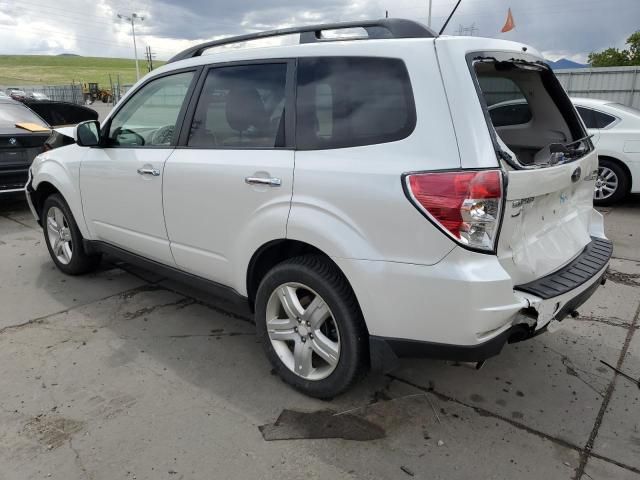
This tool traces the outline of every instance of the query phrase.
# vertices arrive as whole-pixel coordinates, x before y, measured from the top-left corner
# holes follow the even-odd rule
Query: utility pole
[[[147,63],[147,68],[150,73],[153,69],[153,58],[155,57],[155,53],[152,53],[151,47],[150,46],[146,46],[145,52],[145,56]]]
[[[428,18],[427,25],[430,29],[431,26],[432,16],[432,0],[428,0]]]
[[[117,14],[117,17],[121,19],[131,23],[134,47],[134,51],[136,66],[136,78],[138,81],[140,77],[139,70],[137,51],[135,32],[135,21],[143,21],[145,17],[140,16],[135,13],[130,14],[132,15],[125,15]]]

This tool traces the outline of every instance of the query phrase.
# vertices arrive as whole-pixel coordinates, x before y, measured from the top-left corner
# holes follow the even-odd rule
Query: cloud
[[[322,2],[307,0],[246,0],[242,1],[214,0],[117,0],[58,0],[54,3],[37,0],[0,0],[0,53],[49,53],[72,52],[84,55],[132,57],[131,26],[115,17],[117,13],[129,14],[134,11],[146,18],[135,26],[138,34],[138,52],[143,52],[146,45],[150,45],[160,58],[166,58],[196,42],[219,37],[294,25],[383,17],[387,7],[391,16],[408,18],[427,22],[426,0],[397,0],[386,4],[379,0],[326,0]],[[446,33],[454,33],[460,27],[475,24],[479,35],[519,41],[532,45],[551,57],[563,56],[584,62],[589,52],[613,46],[622,47],[627,36],[640,27],[636,22],[640,15],[640,0],[618,0],[614,2],[599,0],[485,0],[462,0],[461,6],[454,16]],[[432,25],[438,30],[457,0],[433,0]],[[516,29],[505,34],[499,33],[509,6],[514,14]]]

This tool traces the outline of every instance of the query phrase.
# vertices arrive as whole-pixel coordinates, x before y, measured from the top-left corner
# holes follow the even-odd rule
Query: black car
[[[36,155],[44,151],[44,146],[51,133],[49,126],[44,120],[22,103],[9,99],[0,98],[0,194],[22,190],[27,180],[29,167]],[[33,124],[44,127],[43,131],[32,131],[15,125],[21,123]]]
[[[29,167],[36,155],[47,150],[74,143],[74,139],[52,129],[53,127],[76,124],[88,120],[95,120],[99,117],[97,112],[87,107],[66,102],[58,102],[49,100],[37,101],[27,100],[24,104],[7,98],[0,97],[0,194],[22,190],[27,180]],[[35,124],[42,127],[42,131],[32,131],[15,125],[21,123]]]

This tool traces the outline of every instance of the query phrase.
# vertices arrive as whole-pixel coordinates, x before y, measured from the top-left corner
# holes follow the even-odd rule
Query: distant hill
[[[72,54],[46,56],[38,55],[0,55],[0,85],[22,86],[37,85],[57,85],[88,82],[97,82],[103,87],[109,87],[109,74],[115,83],[118,73],[122,84],[132,84],[136,81],[135,61],[130,59],[93,57],[85,57]],[[147,72],[146,62],[139,62],[141,76]],[[154,68],[165,63],[160,61],[154,61]]]
[[[586,64],[582,64],[563,58],[556,61],[546,61],[551,67],[552,69],[557,70],[563,69],[586,68],[590,66]]]
[[[62,53],[57,55],[58,56],[75,57],[81,56],[80,55],[72,53]]]

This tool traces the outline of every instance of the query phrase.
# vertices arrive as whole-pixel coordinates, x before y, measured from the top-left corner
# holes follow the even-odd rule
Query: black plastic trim
[[[564,267],[546,276],[523,285],[518,285],[514,289],[535,295],[543,299],[547,299],[559,296],[577,288],[596,276],[608,263],[613,251],[613,244],[609,240],[593,237],[592,240],[577,257]]]
[[[363,28],[367,33],[369,39],[394,38],[437,38],[437,33],[422,24],[414,21],[403,19],[386,19],[362,21],[333,23],[286,28],[241,35],[207,42],[193,46],[177,54],[168,60],[169,63],[200,56],[207,49],[223,45],[273,37],[295,34],[301,34],[300,43],[310,43],[332,41],[334,39],[322,39],[321,31],[354,28]],[[334,40],[347,40],[344,38],[337,38]]]
[[[103,253],[110,255],[123,261],[140,267],[163,276],[171,278],[212,294],[214,296],[227,300],[236,305],[249,307],[249,303],[248,299],[230,287],[183,271],[146,258],[108,243],[100,241],[82,240],[87,253]]]
[[[372,369],[377,370],[387,370],[390,364],[394,364],[394,357],[427,358],[468,362],[482,361],[499,354],[506,343],[512,338],[522,341],[537,335],[545,329],[535,331],[533,327],[523,324],[518,324],[508,329],[491,339],[483,343],[475,345],[457,345],[378,336],[370,336],[369,344]]]

